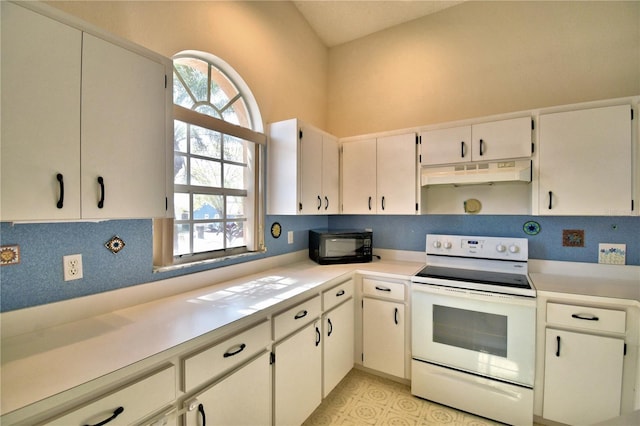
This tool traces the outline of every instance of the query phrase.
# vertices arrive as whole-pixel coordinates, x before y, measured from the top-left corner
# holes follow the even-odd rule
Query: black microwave
[[[348,230],[309,230],[309,258],[322,265],[332,264],[355,263],[372,262],[372,231]]]

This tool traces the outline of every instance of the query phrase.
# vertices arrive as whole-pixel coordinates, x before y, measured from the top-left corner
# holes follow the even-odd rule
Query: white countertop
[[[265,317],[282,309],[281,302],[302,300],[327,283],[336,284],[358,270],[387,275],[396,275],[408,278],[424,265],[418,262],[384,261],[362,264],[322,266],[307,260],[276,268],[173,296],[56,326],[2,339],[2,390],[1,413],[7,413],[162,353],[207,334],[209,339],[233,332],[239,325]],[[153,284],[162,287],[162,281]]]

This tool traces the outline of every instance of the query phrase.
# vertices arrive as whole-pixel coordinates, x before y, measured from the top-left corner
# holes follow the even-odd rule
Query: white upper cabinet
[[[170,91],[165,82],[166,70],[170,71],[171,61],[156,55],[144,56],[15,4],[2,2],[2,112],[2,220],[54,220],[156,217],[166,215],[166,197],[165,182],[167,135],[167,110],[171,101]]]
[[[82,127],[81,132],[82,148],[81,153],[83,218],[107,218],[160,217],[165,215],[165,119],[166,105],[165,90],[165,69],[163,64],[85,33],[83,37],[82,76]],[[97,181],[102,178],[102,185]]]
[[[270,124],[267,172],[267,214],[334,214],[339,212],[339,150],[337,138],[296,119],[292,119]]]
[[[415,133],[352,141],[342,143],[342,214],[416,214],[417,180],[416,137]]]
[[[538,215],[608,215],[631,214],[632,204],[632,164],[631,105],[614,106],[546,114],[540,115],[539,128],[539,172]]]
[[[80,101],[82,33],[78,30],[8,2],[1,2],[2,69],[1,178],[1,220],[71,219],[80,217]]]
[[[441,129],[429,130],[421,133],[421,165],[425,166],[461,163],[475,161],[492,161],[497,160],[530,157],[532,152],[531,127],[531,116]]]

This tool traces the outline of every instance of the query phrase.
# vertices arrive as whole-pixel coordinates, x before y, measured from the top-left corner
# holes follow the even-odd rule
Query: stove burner
[[[484,284],[523,289],[531,289],[526,275],[518,274],[465,269],[451,268],[429,265],[416,274],[416,276],[427,278],[433,278],[444,279],[474,283]]]

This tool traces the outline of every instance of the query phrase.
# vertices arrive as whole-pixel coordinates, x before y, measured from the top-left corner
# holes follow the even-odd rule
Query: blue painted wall
[[[424,238],[427,233],[444,233],[495,236],[526,237],[522,225],[529,220],[534,220],[541,224],[541,233],[529,237],[529,257],[537,259],[588,262],[597,263],[598,242],[627,244],[627,264],[640,266],[640,217],[560,217],[435,215],[423,216],[348,216],[267,216],[265,238],[268,252],[246,259],[227,261],[168,272],[154,273],[152,267],[152,220],[118,220],[95,223],[0,224],[0,245],[20,245],[21,262],[17,265],[9,265],[0,267],[0,308],[3,312],[102,292],[262,258],[306,249],[308,245],[307,229],[322,228],[372,228],[374,232],[374,247],[418,251],[424,250]],[[81,253],[83,257],[84,278],[76,281],[63,282],[62,255]],[[562,247],[562,229],[581,229],[585,231],[585,246],[581,248]],[[126,247],[115,256],[103,246],[115,234],[125,241]],[[269,229],[274,222],[279,222],[284,231],[278,240],[271,237]],[[287,244],[287,231],[294,231],[294,244]]]

